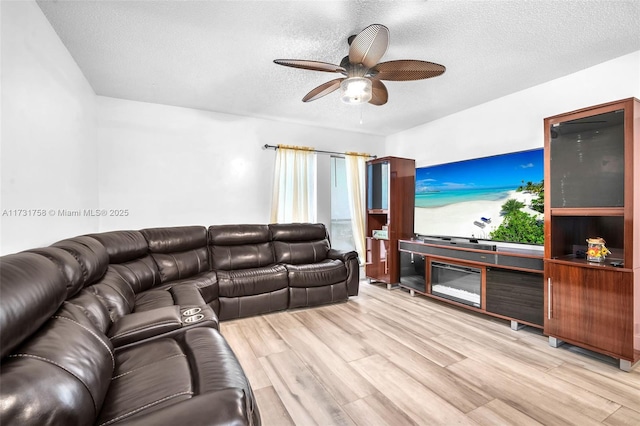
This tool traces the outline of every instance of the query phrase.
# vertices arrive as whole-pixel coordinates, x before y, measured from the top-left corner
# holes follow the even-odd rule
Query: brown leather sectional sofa
[[[31,424],[98,425],[123,424],[150,425],[173,424],[260,424],[260,417],[250,384],[232,351],[218,330],[219,321],[281,310],[344,301],[358,293],[359,270],[356,252],[340,252],[330,248],[327,232],[323,224],[271,224],[174,227],[100,233],[66,239],[50,246],[1,257],[0,346],[2,360],[0,380],[0,424]]]

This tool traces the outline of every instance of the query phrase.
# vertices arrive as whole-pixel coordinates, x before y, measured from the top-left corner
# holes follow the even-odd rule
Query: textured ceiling
[[[180,1],[72,1],[59,0],[37,2],[98,95],[316,125],[386,136],[640,49],[640,2],[607,0],[499,1]],[[385,106],[352,106],[340,103],[338,91],[307,104],[300,101],[310,89],[341,75],[276,66],[272,59],[310,59],[338,64],[348,52],[347,37],[374,23],[386,25],[390,31],[390,46],[382,60],[417,59],[444,64],[448,69],[441,77],[411,82],[385,82],[390,98]]]

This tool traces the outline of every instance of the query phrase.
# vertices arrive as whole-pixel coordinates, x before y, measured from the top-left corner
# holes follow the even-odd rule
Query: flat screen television
[[[416,168],[416,175],[414,232],[419,235],[428,236],[442,236],[543,245],[543,192],[544,164],[543,149],[535,149],[431,166]]]

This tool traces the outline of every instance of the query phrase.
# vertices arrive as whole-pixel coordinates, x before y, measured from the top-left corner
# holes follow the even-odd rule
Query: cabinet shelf
[[[632,271],[625,267],[621,258],[608,257],[602,262],[591,262],[583,257],[578,257],[573,254],[568,254],[568,255],[547,259],[547,262],[560,263],[571,265],[600,269],[610,269],[618,271]],[[621,264],[621,266],[616,266],[617,262]]]
[[[624,216],[624,207],[613,207],[609,208],[550,208],[550,215],[555,216]]]

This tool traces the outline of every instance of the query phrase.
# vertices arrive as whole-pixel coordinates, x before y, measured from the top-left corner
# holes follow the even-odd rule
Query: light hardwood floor
[[[573,424],[640,425],[640,367],[629,373],[621,372],[612,361],[567,345],[557,349],[551,348],[541,331],[528,327],[519,331],[511,330],[509,322],[469,312],[397,289],[391,290],[361,281],[359,295],[344,303],[223,322],[220,329],[234,350],[251,382],[265,426],[296,425],[435,425],[468,424],[493,425]]]

